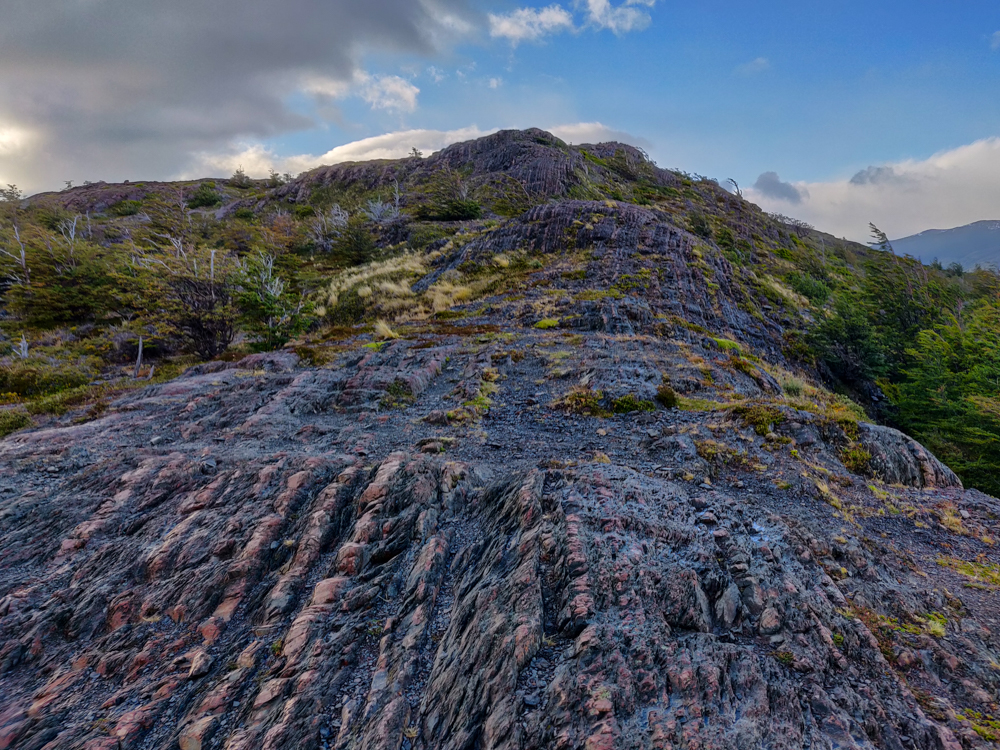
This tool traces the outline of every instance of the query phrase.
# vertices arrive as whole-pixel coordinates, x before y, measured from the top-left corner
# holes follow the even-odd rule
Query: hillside
[[[929,263],[936,259],[941,265],[947,267],[956,262],[964,268],[972,269],[977,265],[988,268],[997,268],[1000,264],[1000,221],[988,220],[945,230],[932,229],[893,241],[893,246],[898,252],[910,255]]]
[[[506,131],[422,158],[323,167],[290,180],[89,185],[2,204],[8,262],[2,328],[13,351],[0,362],[5,402],[0,457],[0,748],[781,748],[988,748],[1000,738],[998,607],[1000,502],[990,496],[995,468],[996,278],[987,271],[956,275],[825,235],[761,210],[706,179],[658,168],[634,148],[613,143],[570,147],[542,130]]]

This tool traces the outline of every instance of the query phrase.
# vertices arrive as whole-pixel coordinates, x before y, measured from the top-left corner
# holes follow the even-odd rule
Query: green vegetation
[[[644,400],[633,394],[627,394],[613,400],[611,404],[611,411],[616,414],[623,414],[640,411],[654,411],[656,407],[652,401]]]
[[[585,416],[600,417],[608,416],[608,411],[600,405],[604,394],[600,391],[596,391],[587,386],[574,386],[556,405],[570,412]]]
[[[142,207],[142,202],[138,200],[122,200],[115,204],[109,208],[109,213],[121,217],[130,216],[138,214]]]
[[[974,731],[982,738],[990,742],[995,742],[1000,741],[1000,720],[998,720],[990,714],[984,714],[970,709],[966,709],[956,715],[956,719],[968,722]]]
[[[656,401],[661,404],[664,408],[676,408],[679,404],[679,396],[669,384],[664,383],[657,387]]]
[[[846,468],[850,471],[857,474],[863,474],[867,473],[869,463],[871,459],[871,454],[861,446],[856,445],[852,445],[841,450],[840,455],[841,460]]]
[[[732,352],[737,356],[742,355],[742,348],[738,343],[729,339],[721,338],[713,338],[713,340],[719,348],[721,350],[727,352]]]
[[[30,415],[20,407],[13,409],[0,411],[0,438],[4,437],[18,430],[22,429],[31,425],[32,421]]]
[[[402,380],[397,379],[387,386],[386,392],[380,403],[382,408],[391,409],[405,409],[415,401],[415,397],[410,386]]]
[[[748,426],[753,427],[756,433],[763,436],[773,431],[774,426],[784,420],[784,415],[775,407],[764,403],[754,402],[735,406],[731,410],[732,414],[740,419]]]
[[[772,652],[773,657],[783,665],[789,668],[794,662],[794,655],[788,651]]]
[[[842,393],[856,394],[861,403],[873,403],[868,395],[876,384],[889,399],[881,400],[877,417],[915,437],[957,472],[966,484],[1000,495],[1000,403],[996,385],[1000,380],[1000,276],[983,268],[961,273],[896,255],[886,237],[874,225],[872,249],[837,241],[796,227],[794,221],[773,216],[786,227],[772,244],[773,261],[761,264],[772,269],[766,278],[762,269],[755,270],[758,291],[772,304],[787,308],[809,304],[814,322],[786,335],[786,353],[808,365],[818,366]],[[781,384],[788,397],[799,398],[804,384],[787,380]],[[847,456],[851,464],[859,467],[865,462],[861,454]],[[857,433],[847,424],[844,429],[853,440]]]
[[[970,583],[973,587],[990,588],[1000,588],[1000,565],[993,564],[985,561],[968,561],[942,555],[937,561],[940,566],[950,568],[969,579]]]
[[[789,275],[786,280],[791,288],[796,292],[807,298],[813,304],[821,307],[826,303],[830,296],[831,292],[830,287],[823,281],[815,278],[808,273],[800,273],[796,272]]]
[[[214,189],[214,183],[203,183],[196,189],[187,202],[187,206],[193,209],[214,207],[219,205],[222,201],[222,197]]]
[[[781,418],[780,405],[815,411],[857,440],[859,419],[876,419],[898,427],[926,445],[970,486],[1000,495],[1000,275],[992,271],[923,264],[895,254],[885,236],[875,228],[872,248],[834,239],[788,217],[766,214],[705,177],[659,170],[637,149],[619,145],[581,150],[543,137],[544,145],[585,165],[567,174],[564,194],[543,194],[507,173],[433,159],[381,163],[361,179],[301,183],[294,199],[269,192],[291,178],[251,179],[240,169],[227,180],[104,188],[85,186],[90,206],[81,208],[81,192],[40,196],[26,202],[14,185],[0,191],[0,392],[11,392],[23,404],[133,376],[141,336],[144,367],[156,367],[281,348],[312,351],[328,330],[347,331],[382,320],[389,324],[456,321],[524,292],[528,277],[552,261],[530,243],[491,257],[482,242],[503,223],[549,201],[572,198],[596,201],[565,230],[565,250],[548,279],[567,302],[615,303],[625,298],[649,296],[670,278],[669,269],[641,252],[625,262],[613,278],[600,278],[600,254],[582,238],[597,225],[617,224],[616,201],[652,207],[699,238],[684,245],[690,272],[704,282],[714,306],[725,296],[753,320],[782,320],[785,358],[797,372],[838,392],[844,401],[836,405],[812,385],[757,359],[752,341],[675,316],[660,318],[638,334],[714,341],[729,370],[752,377],[765,395],[733,408],[733,414],[765,436]],[[656,406],[652,401],[611,399],[578,393],[563,405],[594,415]],[[654,399],[665,408],[720,409],[733,406],[721,390],[717,400],[681,398],[665,381]],[[540,305],[533,310],[539,330],[554,329],[575,313],[560,306]],[[851,471],[865,472],[865,451],[851,444],[841,456]],[[867,417],[851,404],[851,398],[873,410]],[[452,334],[472,330],[452,324]]]

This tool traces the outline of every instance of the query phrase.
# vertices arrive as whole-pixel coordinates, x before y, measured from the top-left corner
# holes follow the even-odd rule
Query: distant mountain
[[[946,267],[952,263],[958,262],[966,269],[971,269],[978,264],[984,267],[993,266],[1000,266],[1000,220],[985,220],[946,230],[932,229],[891,242],[897,253],[910,255],[929,264],[935,257]]]

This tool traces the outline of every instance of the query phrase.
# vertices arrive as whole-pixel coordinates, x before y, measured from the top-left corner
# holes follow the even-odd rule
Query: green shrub
[[[290,292],[284,279],[276,273],[274,268],[275,258],[261,253],[258,257],[246,257],[243,269],[236,280],[239,291],[236,295],[241,321],[245,329],[257,338],[250,344],[254,351],[273,351],[305,331],[313,322],[313,304]]]
[[[95,360],[85,360],[78,364],[45,361],[41,359],[32,358],[25,360],[16,360],[0,365],[0,392],[15,393],[22,397],[39,397],[85,385],[93,379],[99,371],[100,363]]]
[[[477,201],[469,199],[452,199],[436,205],[419,207],[416,212],[416,217],[423,220],[446,221],[456,221],[478,219],[482,214],[482,207]]]
[[[754,378],[757,373],[756,368],[753,363],[737,354],[731,354],[725,364],[732,369]]]
[[[254,180],[247,175],[241,166],[239,166],[227,183],[231,186],[240,189],[246,189],[254,185]]]
[[[588,386],[576,386],[567,393],[561,400],[558,405],[570,412],[585,416],[602,417],[607,416],[608,412],[600,405],[604,394],[600,391],[595,391]]]
[[[856,474],[863,474],[867,472],[870,461],[872,457],[869,451],[858,445],[853,445],[840,451],[840,455],[841,461],[848,470]]]
[[[206,183],[202,183],[198,187],[187,201],[188,207],[194,209],[212,207],[219,205],[222,201],[222,197],[213,189],[214,184]]]
[[[782,412],[770,405],[757,402],[738,405],[731,409],[731,413],[738,417],[747,425],[753,427],[757,435],[765,435],[773,430],[774,425],[781,423],[784,419]]]
[[[252,208],[246,207],[241,207],[234,212],[234,217],[238,219],[246,221],[250,221],[255,218],[255,214]]]
[[[534,328],[544,330],[554,328],[559,326],[559,319],[555,318],[547,318],[541,320],[534,324]]]
[[[789,285],[793,290],[809,299],[812,303],[818,306],[823,306],[829,298],[831,291],[829,287],[823,281],[816,279],[807,273],[792,273],[786,279]]]
[[[108,212],[114,215],[121,217],[136,215],[142,209],[142,202],[138,200],[122,200],[108,208]]]
[[[723,338],[713,338],[713,340],[719,348],[721,350],[725,352],[733,352],[738,356],[742,354],[742,346],[737,342]]]
[[[18,430],[28,427],[32,425],[32,420],[29,414],[21,408],[0,411],[0,439]]]
[[[98,320],[108,311],[114,282],[107,256],[99,249],[85,243],[78,243],[72,258],[55,244],[56,253],[36,252],[30,264],[30,285],[13,285],[7,292],[5,301],[8,310],[16,315],[29,328],[49,329],[61,325],[77,325]]]
[[[709,220],[702,212],[693,212],[688,218],[688,222],[692,233],[705,239],[711,239],[713,235],[713,230]]]
[[[644,400],[635,395],[630,393],[613,400],[611,406],[612,413],[622,414],[640,411],[655,411],[655,405],[652,401]]]
[[[803,381],[797,377],[791,376],[781,381],[781,386],[783,390],[788,396],[799,398],[805,391],[805,385]]]
[[[661,404],[664,408],[676,408],[679,403],[679,399],[678,395],[670,385],[666,384],[661,384],[657,390],[656,401]]]
[[[421,199],[415,208],[414,214],[419,220],[455,221],[481,218],[482,210],[480,203],[471,197],[463,174],[446,166],[435,171],[423,185]]]
[[[361,265],[370,261],[376,250],[375,240],[371,231],[360,218],[351,218],[334,245],[335,249],[349,265]]]

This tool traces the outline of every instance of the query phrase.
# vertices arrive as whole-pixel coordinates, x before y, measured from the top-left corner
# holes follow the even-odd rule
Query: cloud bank
[[[894,239],[932,228],[950,228],[981,220],[1000,219],[1000,138],[994,137],[936,154],[925,160],[911,160],[867,167],[847,178],[823,182],[782,182],[774,172],[763,173],[753,188],[746,189],[746,196],[766,210],[791,215],[832,234],[863,242],[868,240],[868,222],[873,222]]]
[[[497,128],[483,130],[474,125],[465,128],[450,130],[416,129],[393,132],[340,145],[322,154],[280,157],[259,144],[251,144],[223,153],[203,153],[198,155],[196,162],[175,176],[179,179],[193,179],[208,176],[228,176],[241,166],[247,174],[256,177],[266,177],[271,169],[281,173],[297,174],[320,166],[350,161],[403,158],[415,148],[427,155],[455,143],[473,139],[496,132]],[[652,145],[647,141],[598,122],[555,125],[546,129],[563,140],[572,143],[592,143],[608,141],[618,141],[648,149]]]
[[[574,29],[573,16],[559,5],[552,5],[542,9],[522,8],[506,14],[489,14],[490,36],[508,39],[514,46],[525,41],[536,41],[551,34]]]
[[[289,107],[289,96],[297,92],[336,98],[356,96],[376,110],[399,114],[414,111],[419,89],[402,77],[369,75],[361,67],[362,54],[380,51],[431,56],[472,33],[482,21],[466,0],[288,0],[247,4],[239,0],[96,0],[44,3],[33,0],[6,0],[0,34],[0,182],[18,182],[27,187],[57,184],[65,179],[120,179],[172,173],[189,154],[219,149],[239,138],[259,140],[294,130],[314,127],[316,123]]]
[[[491,37],[507,39],[514,46],[526,41],[538,41],[547,36],[567,31],[578,31],[584,28],[599,30],[608,30],[617,35],[645,29],[651,23],[651,16],[644,8],[653,8],[658,0],[628,0],[616,6],[608,0],[577,0],[574,6],[582,12],[578,23],[573,14],[561,5],[555,4],[540,9],[525,7],[503,14],[488,14],[490,33]]]

